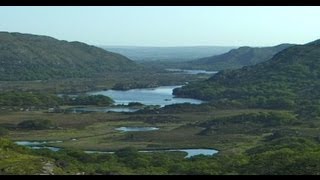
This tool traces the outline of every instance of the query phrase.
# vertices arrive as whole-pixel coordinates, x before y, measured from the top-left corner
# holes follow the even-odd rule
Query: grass
[[[39,174],[42,172],[38,170],[41,170],[44,164],[44,162],[46,162],[49,160],[42,157],[25,154],[23,154],[13,151],[9,150],[5,150],[0,148],[0,174],[11,174],[18,175],[22,174],[26,175],[30,174]]]
[[[269,111],[271,110],[251,109],[242,109],[238,110],[213,110],[209,112],[187,113],[153,115],[147,114],[138,114],[133,115],[118,113],[95,113],[75,114],[47,113],[38,111],[34,112],[13,112],[0,115],[0,124],[17,124],[22,121],[28,119],[48,119],[56,123],[59,128],[46,130],[30,130],[26,131],[20,130],[11,130],[7,138],[14,140],[27,140],[31,141],[48,140],[61,140],[65,142],[50,145],[65,148],[73,148],[85,150],[90,150],[113,151],[122,148],[132,146],[141,149],[159,149],[192,148],[210,148],[217,149],[225,153],[230,153],[239,152],[252,146],[259,141],[262,137],[246,134],[220,133],[217,135],[198,135],[204,129],[194,125],[197,123],[207,121],[215,117],[219,117],[235,115],[243,113],[262,111]],[[153,126],[161,128],[157,131],[143,132],[120,132],[114,129],[123,126]],[[161,116],[176,117],[177,120],[165,123],[159,123],[155,122],[149,123],[145,119],[152,116]]]
[[[245,113],[266,112],[277,110],[247,109],[241,109],[233,110],[229,109],[221,110],[213,109],[207,112],[194,112],[158,114],[147,114],[105,113],[98,112],[78,114],[48,113],[39,111],[33,112],[7,112],[0,115],[0,126],[7,123],[17,124],[25,119],[49,119],[55,123],[59,127],[55,129],[39,130],[32,130],[10,129],[9,133],[6,138],[17,141],[20,140],[39,141],[50,140],[62,140],[62,143],[49,144],[48,146],[60,147],[66,149],[101,151],[115,151],[127,147],[134,147],[139,150],[150,150],[200,148],[216,149],[220,152],[212,158],[227,157],[242,157],[247,150],[261,145],[265,145],[267,137],[273,134],[274,131],[291,130],[301,133],[303,137],[318,137],[319,131],[319,122],[315,121],[306,122],[302,123],[298,121],[295,123],[270,127],[265,127],[260,124],[248,123],[238,123],[232,124],[224,123],[206,131],[207,126],[197,126],[200,124],[220,117],[233,116]],[[0,148],[0,174],[43,174],[44,167],[53,160],[39,156],[34,156],[27,153],[22,154],[18,152],[5,150]],[[114,129],[122,126],[146,126],[159,127],[160,129],[156,131],[140,132],[121,132]],[[54,168],[53,172],[57,174],[75,174],[82,171],[79,164],[73,165],[65,169],[56,167],[59,165],[51,164]],[[178,157],[182,158],[187,154],[180,152],[160,152],[166,154],[172,161]],[[130,174],[134,172],[126,169],[125,169],[118,172],[125,174]],[[154,170],[153,174],[167,174],[159,170]],[[145,174],[149,172],[139,172],[137,169],[136,173],[141,174]],[[86,167],[86,171],[91,172],[90,166]],[[168,118],[171,120],[165,121],[162,120]],[[28,167],[23,165],[28,163]],[[116,164],[114,168],[119,168]],[[101,167],[105,166],[102,162]]]

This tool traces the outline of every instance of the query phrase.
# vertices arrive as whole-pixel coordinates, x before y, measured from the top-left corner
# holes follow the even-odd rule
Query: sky
[[[61,40],[74,41],[79,41],[94,45],[142,46],[208,46],[212,45],[223,46],[271,46],[283,43],[288,43],[303,44],[320,38],[320,7],[296,6],[273,6],[265,7],[253,6],[249,7],[239,6],[229,6],[225,7],[221,6],[102,6],[104,7],[84,6],[35,6],[37,7],[28,6],[22,7],[0,6],[0,31],[18,32],[50,36]]]

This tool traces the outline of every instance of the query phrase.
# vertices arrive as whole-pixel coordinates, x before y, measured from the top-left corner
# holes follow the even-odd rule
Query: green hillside
[[[79,42],[73,42],[61,41],[50,37],[27,34],[16,33],[0,32],[0,80],[39,80],[57,78],[87,77],[91,77],[108,72],[121,71],[126,71],[136,69],[137,65],[129,59],[122,55],[106,51],[102,49]]]
[[[0,138],[0,175],[34,175],[47,174],[45,175],[54,174],[55,170],[56,172],[60,172],[59,168],[55,166],[53,159],[47,157],[39,156],[41,155],[36,155],[26,148],[21,146],[16,145],[12,142],[8,140]]]
[[[241,68],[241,67],[250,65],[254,65],[258,63],[263,62],[270,59],[277,53],[289,47],[294,46],[290,44],[281,44],[281,45],[270,47],[263,47],[259,48],[255,47],[241,47],[237,49],[230,50],[229,52],[219,55],[203,58],[191,61],[187,63],[187,66],[191,66],[188,68],[199,69],[213,70],[236,69]]]
[[[174,92],[175,95],[189,97],[193,97],[211,101],[217,103],[225,103],[233,105],[250,107],[273,108],[289,108],[298,107],[295,105],[309,105],[320,104],[319,100],[320,96],[319,90],[320,86],[320,46],[313,44],[308,44],[304,45],[299,45],[288,48],[275,55],[271,60],[252,66],[244,67],[237,70],[229,70],[221,71],[209,79],[205,81],[188,85],[180,89],[176,89]]]

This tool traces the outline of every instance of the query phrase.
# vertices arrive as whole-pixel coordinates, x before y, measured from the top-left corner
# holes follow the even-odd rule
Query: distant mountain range
[[[212,46],[198,46],[164,47],[150,47],[130,46],[100,46],[100,47],[109,51],[122,54],[128,57],[133,60],[138,61],[159,61],[178,62],[182,62],[209,56],[214,55],[222,54],[232,49],[237,48],[235,47]]]
[[[277,53],[289,47],[293,46],[293,44],[281,44],[276,46],[270,47],[242,47],[235,49],[233,49],[226,53],[219,55],[215,55],[208,57],[198,59],[187,62],[184,66],[189,69],[197,69],[214,70],[233,69],[237,69],[243,67],[243,66],[254,65],[258,63],[263,62],[270,59]]]
[[[116,53],[106,51],[100,48],[79,42],[70,42],[58,40],[51,37],[18,33],[0,32],[0,80],[39,80],[55,78],[84,77],[91,77],[108,72],[119,71],[124,71],[137,69],[137,65],[127,57]]]

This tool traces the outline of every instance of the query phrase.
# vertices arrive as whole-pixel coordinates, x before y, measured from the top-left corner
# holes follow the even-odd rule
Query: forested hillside
[[[38,80],[58,78],[89,77],[100,75],[107,72],[122,71],[137,69],[137,65],[126,57],[116,53],[108,52],[102,49],[79,42],[70,42],[57,40],[51,37],[17,33],[0,32],[0,80]]]
[[[294,46],[291,44],[281,44],[276,46],[270,47],[260,47],[262,48],[254,47],[242,47],[235,49],[233,49],[226,53],[220,55],[216,55],[191,61],[186,64],[187,68],[199,69],[214,70],[235,69],[240,68],[244,66],[253,65],[266,61],[270,59],[277,53],[289,47]]]
[[[236,106],[267,108],[283,108],[288,109],[296,107],[302,108],[302,105],[313,106],[303,110],[312,109],[313,114],[319,113],[319,106],[313,107],[320,104],[319,100],[320,94],[318,90],[320,86],[320,46],[317,44],[307,44],[305,45],[298,45],[284,50],[274,56],[271,60],[252,66],[244,67],[237,70],[229,70],[221,71],[206,81],[191,84],[180,89],[175,89],[174,94],[186,97],[195,97],[217,103],[221,103],[232,104]]]

